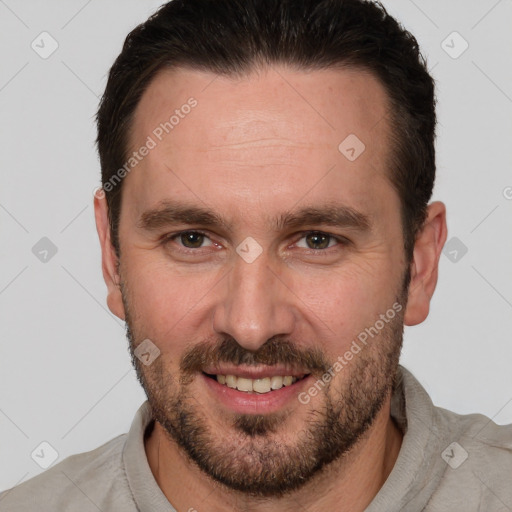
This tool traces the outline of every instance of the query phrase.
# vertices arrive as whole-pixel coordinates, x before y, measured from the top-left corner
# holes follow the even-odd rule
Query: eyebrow
[[[175,224],[191,224],[213,227],[220,226],[226,229],[231,227],[223,218],[216,213],[205,208],[184,204],[180,202],[166,200],[162,202],[155,208],[147,211],[142,214],[138,223],[138,227],[148,231],[152,231]]]
[[[275,230],[294,229],[310,225],[320,225],[351,228],[362,232],[369,231],[372,225],[368,216],[346,205],[328,204],[319,207],[304,207],[294,211],[285,212],[273,219],[270,224]],[[232,229],[232,224],[215,212],[206,208],[185,204],[181,202],[167,200],[162,202],[155,208],[141,214],[138,227],[147,231],[154,231],[166,227],[178,224],[184,224],[208,227],[220,227],[228,231]]]

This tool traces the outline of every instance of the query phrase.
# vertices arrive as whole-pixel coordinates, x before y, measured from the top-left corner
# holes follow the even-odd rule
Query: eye
[[[315,250],[322,250],[327,249],[337,244],[343,243],[343,240],[339,238],[329,234],[317,231],[313,231],[305,234],[300,238],[298,243],[296,244],[298,247]],[[300,240],[304,240],[306,242],[301,244]]]
[[[163,240],[164,244],[174,243],[185,252],[197,250],[207,247],[219,246],[215,243],[204,233],[196,230],[189,230],[167,235]],[[341,246],[346,245],[350,242],[342,237],[338,237],[330,234],[318,231],[310,231],[303,234],[295,244],[297,247],[316,252],[322,252],[335,246],[339,245]]]
[[[188,249],[198,249],[204,247],[213,245],[212,241],[208,238],[206,234],[198,231],[184,231],[179,233],[167,236],[165,239],[165,242],[175,241],[179,244]]]

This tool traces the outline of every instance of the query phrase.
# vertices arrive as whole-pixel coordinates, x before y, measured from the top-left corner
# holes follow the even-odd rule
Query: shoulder
[[[453,438],[453,442],[457,442],[467,453],[467,460],[472,459],[477,460],[481,463],[487,462],[500,465],[505,465],[512,471],[512,424],[499,425],[486,416],[479,414],[460,415],[454,412],[438,407],[434,407],[435,420],[434,424],[440,432],[449,432]],[[512,479],[512,472],[508,474]]]
[[[46,471],[15,487],[0,493],[0,510],[9,510],[9,512],[26,512],[36,510],[43,512],[66,511],[72,510],[77,512],[93,510],[108,510],[108,507],[117,504],[120,510],[130,511],[130,508],[122,508],[125,504],[126,496],[130,494],[122,459],[123,448],[128,434],[123,434],[109,441],[103,445],[91,451],[70,456]]]
[[[498,425],[489,418],[480,414],[461,415],[435,406],[435,426],[438,430],[437,434],[445,439],[440,455],[446,465],[438,494],[445,495],[445,501],[449,503],[457,495],[457,506],[466,501],[469,507],[477,503],[486,510],[509,510],[504,507],[512,505],[512,424]]]
[[[452,448],[459,449],[459,454],[466,460],[478,460],[482,463],[486,461],[493,463],[499,462],[512,468],[512,424],[504,425],[498,425],[490,418],[481,414],[468,414],[462,415],[434,405],[426,391],[411,373],[407,369],[400,367],[398,383],[404,388],[403,395],[396,394],[405,399],[403,403],[395,405],[395,409],[402,413],[397,414],[397,421],[404,423],[404,416],[403,409],[407,408],[407,419],[406,424],[412,422],[415,428],[427,431],[438,441],[448,447],[452,443],[456,443],[467,452],[467,456],[455,444]],[[448,457],[452,453],[448,451]]]
[[[480,414],[470,414],[462,415],[434,405],[424,388],[407,369],[401,367],[396,386],[404,392],[395,394],[393,403],[396,421],[408,431],[404,438],[409,457],[414,456],[419,462],[410,466],[414,471],[414,487],[428,496],[428,503],[424,510],[430,512],[451,512],[455,510],[485,510],[489,512],[511,510],[512,498],[512,425],[497,425],[492,419]]]

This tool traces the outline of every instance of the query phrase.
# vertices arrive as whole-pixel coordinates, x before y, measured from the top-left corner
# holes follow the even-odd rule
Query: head
[[[434,131],[435,127],[434,85],[414,39],[379,4],[357,0],[242,0],[174,0],[130,33],[112,69],[98,114],[98,143],[104,192],[94,200],[110,309],[126,322],[133,362],[157,420],[169,436],[208,475],[231,488],[264,496],[279,495],[306,483],[325,466],[345,455],[366,433],[389,398],[397,368],[404,324],[419,324],[426,316],[437,278],[437,264],[446,233],[444,206],[437,202],[429,206],[435,175]],[[232,391],[212,378],[221,372],[247,377],[258,373],[264,388],[271,376],[290,375],[298,380],[291,386],[268,393],[268,402],[244,400],[244,391]],[[147,338],[161,353],[148,367],[135,356],[137,347]],[[232,379],[227,383],[243,388],[255,383]]]

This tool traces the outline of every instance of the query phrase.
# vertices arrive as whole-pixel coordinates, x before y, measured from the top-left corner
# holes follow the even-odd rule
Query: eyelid
[[[335,246],[324,248],[326,249],[320,249],[302,248],[311,253],[327,253],[339,246],[346,246],[350,244],[350,240],[345,237],[339,235],[335,235],[321,230],[310,229],[296,233],[295,240],[292,245],[296,244],[298,241],[311,234],[315,234],[324,235],[329,237],[337,242]],[[214,242],[208,233],[200,229],[187,229],[167,234],[161,237],[161,242],[163,244],[173,241],[177,238],[186,233],[198,233],[209,239],[212,245],[206,247],[219,246],[218,242]],[[194,248],[190,248],[180,245],[181,249],[186,252],[197,252],[205,247]]]
[[[173,241],[177,238],[186,233],[196,233],[202,235],[206,238],[208,238],[213,245],[215,244],[209,235],[205,232],[200,229],[187,229],[176,232],[166,234],[161,237],[161,242],[164,244]],[[183,246],[181,247],[185,250],[196,251],[199,249],[194,249]],[[202,247],[198,248],[201,249]]]
[[[324,235],[336,241],[338,243],[334,246],[323,249],[317,249],[305,248],[307,251],[315,253],[328,252],[338,246],[346,246],[351,243],[349,239],[340,235],[335,235],[331,233],[315,229],[311,229],[313,230],[308,230],[297,233],[297,237],[294,243],[295,244],[300,240],[305,237],[312,234]]]

